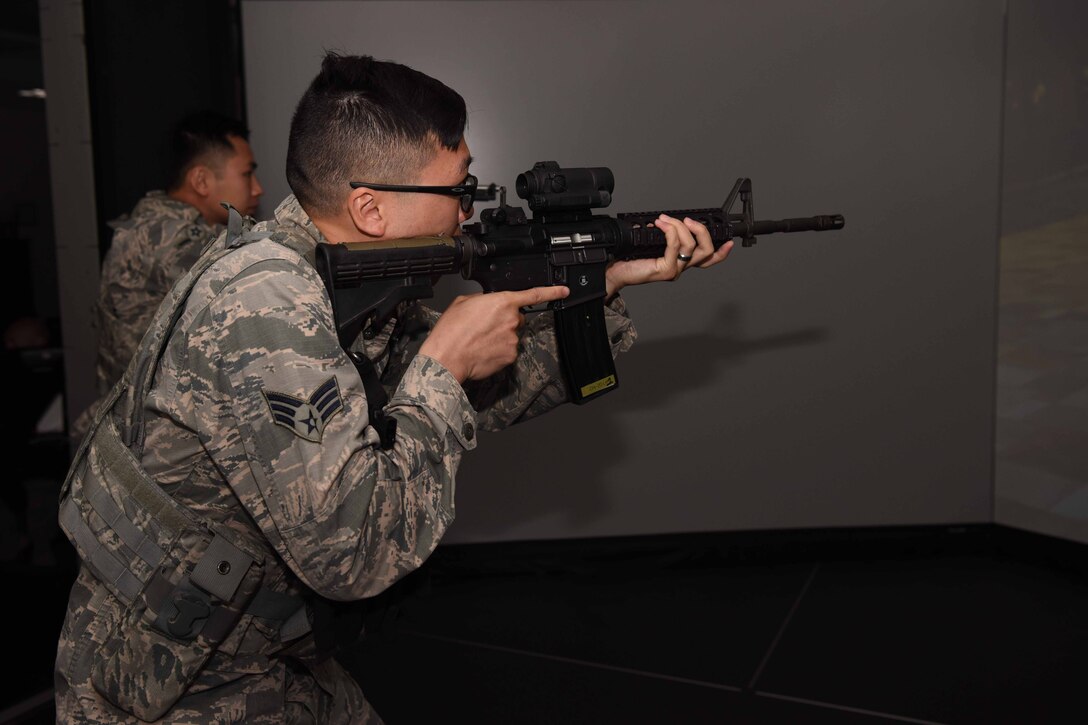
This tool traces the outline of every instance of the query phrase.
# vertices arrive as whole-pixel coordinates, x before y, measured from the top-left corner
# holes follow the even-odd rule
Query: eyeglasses
[[[352,188],[368,188],[373,190],[418,193],[427,193],[459,197],[461,210],[466,213],[471,211],[476,194],[479,179],[470,173],[460,184],[453,186],[429,186],[382,184],[353,181],[349,183]]]

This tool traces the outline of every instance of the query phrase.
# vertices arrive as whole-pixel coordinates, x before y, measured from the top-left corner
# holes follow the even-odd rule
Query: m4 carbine
[[[562,168],[555,162],[541,162],[517,178],[516,191],[534,213],[530,220],[520,207],[506,205],[505,188],[500,188],[500,206],[482,211],[479,222],[463,226],[460,237],[439,236],[376,242],[317,245],[317,266],[331,298],[340,344],[347,351],[358,335],[372,336],[382,329],[402,301],[431,298],[437,276],[456,273],[480,284],[485,292],[522,290],[538,286],[565,285],[571,289],[569,297],[549,304],[554,313],[560,360],[572,400],[579,405],[617,388],[618,380],[604,321],[605,271],[611,261],[663,257],[666,247],[665,234],[652,224],[662,212],[674,218],[688,217],[705,224],[716,249],[736,237],[747,247],[755,243],[757,236],[782,232],[842,230],[845,218],[838,214],[770,221],[754,221],[751,179],[739,178],[722,207],[620,214],[614,217],[592,214],[592,210],[610,205],[615,180],[609,168]],[[477,191],[477,200],[494,199],[495,186]],[[739,200],[740,213],[730,212]]]

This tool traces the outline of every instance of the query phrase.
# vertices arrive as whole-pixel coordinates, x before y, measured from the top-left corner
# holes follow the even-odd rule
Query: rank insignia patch
[[[265,398],[275,423],[289,429],[301,438],[314,442],[320,442],[325,425],[344,408],[336,377],[332,376],[305,400],[287,394],[261,389]]]

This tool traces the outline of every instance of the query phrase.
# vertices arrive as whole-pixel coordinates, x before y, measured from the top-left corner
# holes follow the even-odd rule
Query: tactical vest
[[[96,650],[72,656],[90,658],[74,670],[87,676],[95,690],[116,706],[144,720],[159,720],[178,700],[244,614],[251,614],[278,629],[280,642],[287,643],[311,631],[305,601],[261,587],[265,552],[228,528],[196,516],[161,489],[140,464],[144,448],[144,402],[153,384],[155,371],[196,282],[211,265],[240,246],[268,235],[251,231],[236,210],[230,208],[226,246],[207,250],[193,268],[175,285],[160,308],[122,378],[102,404],[78,450],[61,491],[60,523],[85,565],[120,604],[121,615]]]

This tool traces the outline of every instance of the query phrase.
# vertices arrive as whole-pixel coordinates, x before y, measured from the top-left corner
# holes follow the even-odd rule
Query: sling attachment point
[[[177,584],[167,597],[156,620],[156,628],[175,639],[190,641],[202,631],[221,603],[229,603],[234,597],[240,583],[254,562],[250,556],[236,547],[220,535],[215,535],[191,573]]]
[[[371,426],[377,431],[383,450],[389,450],[394,446],[397,423],[396,419],[385,412],[385,407],[388,402],[388,397],[372,362],[362,353],[355,351],[349,351],[348,355],[355,366],[363,383],[367,398],[368,412]]]

